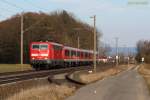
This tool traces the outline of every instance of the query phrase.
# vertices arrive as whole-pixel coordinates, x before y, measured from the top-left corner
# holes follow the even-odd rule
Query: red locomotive
[[[52,42],[32,42],[30,46],[30,58],[31,64],[35,69],[48,68],[59,66],[67,66],[65,67],[72,66],[89,65],[93,63],[93,51],[89,50],[79,49],[66,46],[64,46],[64,45]]]

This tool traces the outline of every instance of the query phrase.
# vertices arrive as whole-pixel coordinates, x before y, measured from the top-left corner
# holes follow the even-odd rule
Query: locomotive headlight
[[[48,57],[44,58],[46,60],[49,58],[46,58]]]
[[[31,56],[38,56],[38,54],[31,54]]]
[[[31,58],[34,60],[36,58]]]
[[[41,54],[41,56],[48,56],[48,54]]]

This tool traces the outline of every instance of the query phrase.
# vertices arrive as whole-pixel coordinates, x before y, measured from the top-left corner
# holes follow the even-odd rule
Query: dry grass
[[[114,75],[120,72],[120,70],[114,69],[110,69],[108,70],[103,72],[90,74],[84,74],[80,76],[81,81],[83,81],[84,83],[88,83],[95,82],[93,81],[104,79],[102,78],[107,77],[113,75]]]
[[[84,83],[90,83],[95,81],[100,80],[106,77],[118,74],[119,73],[122,71],[127,69],[133,66],[133,65],[128,66],[126,65],[120,65],[122,66],[115,67],[102,71],[96,73],[88,74],[82,74],[79,76],[80,80]]]
[[[142,64],[139,69],[139,73],[143,76],[146,81],[146,82],[148,85],[150,91],[150,64]]]
[[[140,66],[139,71],[140,73],[146,75],[150,75],[150,64],[144,64]]]
[[[65,85],[61,85],[61,86],[53,84],[52,85],[42,86],[35,88],[30,89],[23,91],[22,91],[19,93],[18,93],[11,97],[6,100],[62,100],[66,97],[71,95],[75,90],[75,87],[69,87]]]
[[[49,81],[46,79],[36,79],[34,80],[30,80],[22,81],[15,83],[3,85],[0,85],[0,100],[6,100],[6,98],[7,98],[14,95],[15,94],[21,92],[23,89],[24,91],[29,89],[38,87],[42,86],[49,85]]]
[[[21,71],[26,70],[32,70],[32,68],[29,64],[25,64],[22,66],[19,64],[0,64],[0,73],[9,72]]]

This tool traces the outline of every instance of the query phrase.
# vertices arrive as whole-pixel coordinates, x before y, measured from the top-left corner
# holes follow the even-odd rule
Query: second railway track
[[[81,67],[82,66],[78,67],[73,67],[67,68],[57,69],[49,70],[35,71],[30,71],[32,70],[28,71],[19,72],[7,74],[4,73],[4,76],[2,73],[0,76],[0,85],[5,84],[16,82],[26,80],[38,78],[47,77],[53,75],[64,73],[68,73],[72,71],[83,70],[87,69],[91,69],[91,67],[89,66],[85,66]]]

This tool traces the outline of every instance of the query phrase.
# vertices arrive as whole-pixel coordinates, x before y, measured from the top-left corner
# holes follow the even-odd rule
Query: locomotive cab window
[[[33,44],[32,47],[32,49],[39,49],[39,45],[37,44]]]
[[[44,50],[48,49],[48,45],[44,44],[42,44],[41,46],[40,44],[40,49]]]
[[[48,49],[48,45],[46,44],[40,44],[42,45],[37,44],[33,44],[32,47],[32,49],[39,49],[44,50]]]

